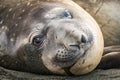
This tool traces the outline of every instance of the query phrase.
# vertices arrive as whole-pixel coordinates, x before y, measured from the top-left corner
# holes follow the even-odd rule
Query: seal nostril
[[[81,41],[82,43],[86,43],[87,41],[84,35],[81,36]]]

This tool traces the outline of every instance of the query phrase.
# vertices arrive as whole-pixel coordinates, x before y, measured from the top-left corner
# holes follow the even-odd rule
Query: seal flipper
[[[97,68],[102,69],[107,69],[116,68],[120,68],[120,45],[116,46],[114,46],[106,47],[104,49],[104,54],[100,63]]]
[[[107,54],[111,52],[120,52],[120,45],[116,45],[114,46],[109,46],[104,48],[104,52],[103,55]]]

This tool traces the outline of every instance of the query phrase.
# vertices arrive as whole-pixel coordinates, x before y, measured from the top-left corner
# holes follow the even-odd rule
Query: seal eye
[[[64,14],[64,17],[68,18],[72,18],[72,17],[71,13],[67,10],[65,10],[63,14]]]
[[[32,44],[36,46],[41,46],[43,44],[44,38],[43,36],[38,35],[34,37],[32,41]]]

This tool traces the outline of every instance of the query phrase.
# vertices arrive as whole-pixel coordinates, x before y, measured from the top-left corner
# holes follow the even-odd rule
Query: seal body
[[[6,68],[18,70],[43,74],[51,74],[72,75],[80,75],[85,74],[93,70],[98,64],[99,63],[102,56],[103,50],[103,37],[98,25],[92,17],[84,10],[72,1],[70,0],[52,0],[48,1],[36,0],[37,1],[31,0],[25,0],[27,1],[19,0],[13,0],[9,1],[7,0],[3,0],[5,1],[1,1],[0,6],[0,58],[0,66],[2,66]]]

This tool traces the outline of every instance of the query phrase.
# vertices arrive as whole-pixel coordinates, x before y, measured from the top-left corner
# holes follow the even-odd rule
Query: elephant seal
[[[98,64],[99,63],[102,56],[104,44],[103,41],[103,37],[100,29],[98,25],[94,19],[84,10],[71,0],[9,0],[1,0],[0,3],[0,57],[0,66],[7,68],[21,71],[37,73],[42,74],[49,74],[70,75],[80,75],[88,73],[95,69]]]
[[[120,68],[120,41],[120,15],[119,17],[120,12],[117,11],[120,11],[120,1],[118,0],[72,0],[74,1],[78,4],[94,17],[95,19],[98,23],[100,27],[103,34],[105,46],[104,49],[103,57],[102,58],[99,65],[98,64],[98,68],[103,69]]]

